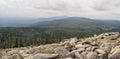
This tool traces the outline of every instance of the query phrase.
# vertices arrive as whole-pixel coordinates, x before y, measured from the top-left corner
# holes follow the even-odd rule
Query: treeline
[[[0,28],[0,48],[9,48],[20,47],[29,46],[33,45],[32,46],[36,45],[47,44],[52,43],[59,42],[64,39],[68,39],[74,37],[80,38],[92,36],[95,34],[99,34],[105,32],[106,32],[99,28],[93,29],[88,29],[72,28],[23,28],[25,27],[17,28],[13,28],[7,27],[9,28]]]

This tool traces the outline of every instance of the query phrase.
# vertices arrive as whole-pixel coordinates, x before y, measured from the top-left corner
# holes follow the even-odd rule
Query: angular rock
[[[78,48],[76,49],[80,48],[84,48],[82,44],[79,44],[75,45],[75,48]]]
[[[78,52],[75,52],[75,57],[79,59],[83,59],[82,55]]]
[[[7,53],[8,55],[19,54],[19,51],[17,50],[13,50],[11,51],[10,51]]]
[[[87,49],[86,47],[86,51],[92,51],[92,47],[88,47]]]
[[[23,58],[24,59],[33,59],[33,56],[31,55],[28,56]]]
[[[100,54],[105,54],[106,52],[104,50],[100,49],[96,49],[96,52]]]
[[[66,49],[69,51],[71,51],[73,46],[69,43],[68,42],[65,46],[65,50]]]
[[[109,57],[109,59],[120,59],[120,46],[117,46],[111,50]]]
[[[80,48],[75,51],[78,51],[80,53],[86,50],[84,49],[86,48]]]
[[[83,56],[83,59],[87,59],[87,56],[85,56],[89,53],[85,51],[80,54]]]
[[[70,52],[63,47],[59,47],[55,49],[55,53],[59,55],[61,57],[66,57],[66,53],[67,54]]]
[[[62,58],[65,59],[74,59],[70,57],[66,57],[68,58]]]
[[[70,42],[69,42],[72,46],[76,46],[75,45],[77,42],[78,41],[77,38],[71,38]]]
[[[72,57],[72,59],[75,55],[75,52],[77,51],[73,51],[68,53],[64,56],[67,57]]]
[[[21,55],[17,54],[13,54],[12,56],[8,57],[8,59],[23,59]]]
[[[99,59],[97,57],[97,53],[95,52],[90,52],[86,55],[87,57],[87,59]]]
[[[120,52],[116,52],[118,53],[112,54],[110,57],[109,55],[109,59],[120,59]]]

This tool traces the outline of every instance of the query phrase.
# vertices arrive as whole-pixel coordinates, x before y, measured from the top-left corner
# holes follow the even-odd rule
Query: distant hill
[[[25,27],[38,22],[46,21],[50,21],[56,19],[66,18],[66,16],[57,16],[55,17],[42,18],[32,18],[18,17],[0,17],[0,27]]]
[[[120,21],[112,20],[97,20],[81,17],[71,17],[61,16],[57,16],[55,17],[41,18],[31,18],[17,17],[0,17],[0,27],[35,27],[50,28],[78,28],[85,29],[94,28],[98,28],[106,30],[116,29],[116,28],[120,27]]]
[[[8,17],[4,18],[6,17],[1,17],[0,20],[0,27],[23,27],[37,22],[41,22],[39,20],[32,18],[27,18],[13,17]],[[34,20],[33,21],[33,19],[34,19]]]
[[[87,18],[79,17],[67,17],[69,18],[57,19],[52,21],[48,21],[40,22],[30,25],[30,27],[35,27],[50,28],[74,28],[87,29],[87,30],[92,29],[97,29],[98,28],[104,30],[109,30],[116,29],[120,27],[120,21],[114,20],[96,20]]]

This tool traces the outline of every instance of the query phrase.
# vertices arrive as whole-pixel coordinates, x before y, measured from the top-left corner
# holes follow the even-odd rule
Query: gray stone
[[[63,47],[59,47],[55,49],[55,53],[59,55],[61,57],[66,57],[66,53],[67,54],[70,52]]]
[[[87,59],[97,59],[97,53],[95,52],[89,52],[87,55]]]
[[[86,56],[88,52],[84,51],[86,52],[82,52],[81,54],[83,57],[83,59],[87,59],[87,56]]]
[[[34,55],[33,59],[53,59],[59,56],[57,55],[59,54],[37,54],[35,55]]]
[[[17,54],[14,54],[10,56],[9,55],[8,59],[23,59],[21,55]]]
[[[100,49],[96,49],[96,52],[100,54],[105,54],[106,52],[104,50]]]
[[[72,46],[76,46],[75,45],[77,42],[78,41],[77,38],[71,38],[70,42],[69,42]]]
[[[66,57],[68,58],[62,58],[65,59],[74,59],[70,57]]]
[[[75,51],[78,51],[80,53],[86,50],[84,49],[86,48],[80,48]]]
[[[75,57],[79,59],[83,59],[82,55],[78,52],[75,52]]]

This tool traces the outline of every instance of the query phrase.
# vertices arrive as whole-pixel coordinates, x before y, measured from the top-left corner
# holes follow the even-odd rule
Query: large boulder
[[[118,47],[113,48],[110,53],[109,58],[110,59],[120,59],[120,46],[116,46]]]
[[[120,59],[120,52],[118,52],[114,54],[110,56],[109,55],[109,59]]]

